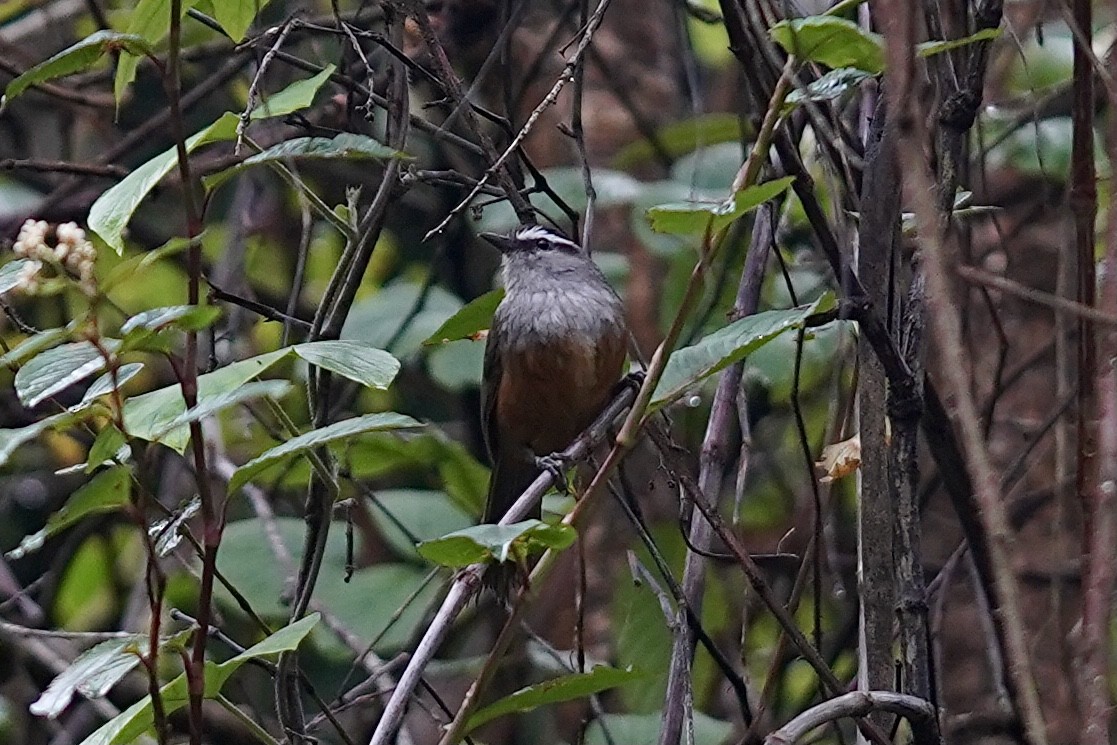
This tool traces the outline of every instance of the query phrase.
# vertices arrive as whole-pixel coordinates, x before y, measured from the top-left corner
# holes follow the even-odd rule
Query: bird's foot
[[[560,492],[564,494],[570,494],[570,489],[565,474],[565,470],[568,464],[566,459],[559,453],[553,453],[548,455],[540,456],[535,457],[535,464],[540,470],[551,474],[554,480],[555,488]]]
[[[643,370],[635,370],[625,375],[619,382],[616,389],[618,393],[627,388],[631,388],[638,393],[646,378],[646,372]]]

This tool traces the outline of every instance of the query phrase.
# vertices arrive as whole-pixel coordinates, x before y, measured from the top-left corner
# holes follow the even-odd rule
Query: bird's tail
[[[534,463],[524,458],[498,458],[492,471],[482,523],[497,523],[540,473]],[[522,568],[512,561],[491,565],[484,574],[483,583],[501,603],[506,604],[522,582]],[[541,508],[537,506],[525,519],[541,518]]]

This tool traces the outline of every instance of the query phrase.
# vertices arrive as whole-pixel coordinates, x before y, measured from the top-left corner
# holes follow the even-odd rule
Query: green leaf
[[[992,40],[998,38],[1001,34],[1001,28],[995,27],[981,30],[968,36],[956,39],[923,42],[917,45],[917,54],[922,57],[927,57],[949,51],[979,42]]]
[[[24,538],[17,548],[5,554],[11,559],[18,559],[42,547],[47,539],[89,515],[116,510],[128,503],[131,495],[131,472],[126,466],[114,466],[99,473],[91,480],[75,492],[61,509],[50,516],[44,528]]]
[[[457,531],[436,539],[420,543],[417,548],[420,555],[431,561],[444,566],[458,568],[492,560],[499,562],[524,559],[535,549],[550,549],[561,550],[570,546],[576,538],[576,532],[571,526],[560,524],[550,525],[539,520],[528,520],[508,525],[483,524]]]
[[[139,0],[132,11],[127,29],[128,33],[141,38],[152,47],[168,34],[170,26],[171,4],[170,0]],[[114,80],[114,96],[119,106],[124,91],[130,83],[134,81],[139,61],[137,55],[125,53],[121,55]],[[197,0],[182,0],[181,13],[183,17],[190,8],[197,4]]]
[[[200,330],[212,324],[220,314],[220,308],[216,306],[186,305],[176,305],[156,308],[142,312],[128,319],[121,327],[121,333],[126,335],[135,330],[142,329],[156,331],[171,327],[187,330]]]
[[[379,655],[390,656],[412,644],[415,630],[425,624],[427,611],[440,598],[440,582],[428,580],[429,570],[411,563],[382,563],[359,569],[345,582],[346,550],[345,532],[340,524],[329,532],[318,582],[315,589],[315,600],[364,644],[371,644]],[[255,610],[265,619],[287,619],[290,610],[280,602],[288,582],[288,568],[276,560],[262,521],[255,519],[233,521],[227,526],[218,557],[218,568],[231,584],[239,589]],[[305,524],[301,518],[277,517],[274,527],[297,567],[303,549]],[[333,656],[350,658],[353,654],[328,634],[317,640]],[[218,597],[232,614],[238,606],[224,590],[218,590]]]
[[[675,400],[700,381],[747,356],[751,352],[788,330],[800,328],[806,319],[832,300],[832,296],[825,296],[814,303],[787,310],[767,311],[742,318],[710,334],[691,346],[677,350],[671,355],[654,394],[650,412]]]
[[[302,137],[284,141],[250,157],[235,166],[202,178],[207,189],[215,189],[234,175],[254,165],[263,164],[295,158],[301,159],[338,160],[382,160],[394,158],[405,158],[409,156],[386,146],[368,136],[350,133],[341,133],[332,138],[318,137]]]
[[[184,412],[163,426],[162,430],[156,433],[156,442],[170,432],[209,417],[223,410],[253,399],[268,397],[278,399],[283,397],[294,387],[287,380],[268,380],[245,383],[234,389],[200,399],[197,405]]]
[[[854,67],[872,74],[879,74],[885,68],[882,36],[864,30],[855,22],[840,17],[815,15],[778,22],[770,30],[770,35],[787,52],[803,60],[818,62],[831,68]]]
[[[75,421],[79,416],[68,412],[52,415],[24,427],[13,429],[0,429],[0,465],[5,464],[19,447],[34,439],[47,430],[68,425]]]
[[[50,719],[56,718],[66,709],[77,692],[88,698],[102,697],[140,663],[140,657],[132,650],[138,650],[142,644],[146,647],[146,637],[142,635],[134,635],[105,641],[84,652],[50,682],[47,688],[29,708],[31,714]]]
[[[111,269],[108,274],[100,283],[102,291],[106,293],[120,283],[124,281],[131,281],[138,275],[153,265],[166,258],[186,250],[192,242],[187,238],[177,237],[171,239],[157,248],[139,253],[121,262]],[[200,241],[206,236],[204,232],[196,238]]]
[[[233,493],[259,473],[271,466],[290,457],[302,454],[319,446],[360,434],[379,431],[417,428],[425,425],[409,417],[398,413],[389,412],[370,414],[338,422],[331,425],[307,432],[269,450],[237,469],[230,480],[228,487],[229,493]]]
[[[113,424],[109,422],[99,433],[90,448],[85,469],[85,473],[91,473],[104,463],[112,460],[126,443],[126,439],[122,432]]]
[[[422,283],[401,279],[389,283],[371,294],[355,302],[341,332],[341,339],[354,339],[389,351],[402,361],[422,351],[422,342],[429,336],[451,315],[459,310],[463,304],[460,299],[437,285],[424,289]],[[416,308],[420,309],[415,313],[411,312]]]
[[[43,350],[55,345],[68,337],[71,329],[65,328],[53,328],[39,332],[28,337],[0,357],[0,366],[10,367],[20,363]]]
[[[212,4],[215,19],[235,43],[243,40],[250,25],[257,14],[268,4],[271,0],[215,0]]]
[[[784,107],[785,112],[804,102],[812,102],[833,100],[838,98],[848,91],[856,88],[863,80],[873,77],[869,72],[851,67],[843,67],[829,71],[803,88],[798,88],[794,90],[787,96]]]
[[[83,409],[92,404],[96,398],[111,393],[116,386],[122,387],[139,373],[144,367],[143,363],[128,363],[119,366],[114,374],[111,370],[106,372],[95,381],[86,391],[79,403],[69,409],[73,412]]]
[[[471,301],[449,318],[431,335],[422,344],[427,345],[435,345],[463,339],[476,339],[481,332],[489,327],[496,309],[504,296],[504,289],[497,289],[486,293]]]
[[[121,327],[122,340],[121,351],[162,351],[171,345],[161,332],[171,328],[187,331],[195,331],[209,327],[221,316],[221,310],[218,306],[208,305],[179,305],[157,308],[142,312],[128,319]]]
[[[215,698],[232,674],[250,660],[271,654],[295,649],[319,620],[319,614],[312,614],[282,629],[251,648],[220,664],[207,662],[205,666],[205,698]],[[108,722],[82,741],[81,745],[127,745],[154,726],[151,696],[146,696]],[[189,701],[186,675],[182,674],[162,687],[160,691],[165,713],[170,714],[186,705]]]
[[[303,343],[293,347],[295,354],[310,364],[323,368],[368,387],[383,390],[388,388],[400,369],[400,362],[389,353],[385,351],[359,341],[338,340]]]
[[[25,407],[32,408],[48,398],[88,376],[104,369],[107,364],[104,354],[91,342],[84,341],[60,345],[39,354],[23,365],[15,375],[14,383],[17,396]],[[100,342],[111,353],[117,345],[117,341],[105,339]]]
[[[727,142],[740,142],[742,133],[740,116],[728,113],[711,113],[680,122],[674,122],[661,127],[656,133],[658,143],[669,157],[677,158],[700,147]],[[657,155],[657,150],[648,139],[640,139],[623,147],[613,159],[612,166],[619,169],[629,169],[637,165],[652,161]]]
[[[598,664],[591,671],[584,673],[574,673],[542,682],[519,690],[475,712],[469,719],[465,729],[469,732],[496,718],[509,714],[530,711],[541,706],[578,699],[626,684],[642,676],[631,668],[620,669]]]
[[[335,71],[337,66],[328,63],[321,72],[310,78],[296,81],[279,92],[269,96],[250,112],[249,118],[254,121],[272,117],[281,116],[309,107],[312,103],[317,92]]]
[[[126,430],[129,436],[149,441],[158,441],[182,453],[188,441],[188,432],[184,427],[165,433],[165,426],[183,413],[186,409],[180,386],[176,384],[143,395],[130,398],[125,402],[123,413]],[[198,378],[198,405],[203,404],[208,398],[223,394],[247,383],[290,354],[290,347],[240,361]]]
[[[17,287],[24,269],[32,261],[29,259],[15,259],[0,267],[0,294],[6,293]]]
[[[123,232],[136,209],[153,187],[177,166],[177,152],[175,147],[171,147],[134,170],[125,178],[103,193],[91,206],[87,222],[90,229],[98,235],[120,255],[123,251]],[[226,114],[188,139],[185,144],[188,153],[202,145],[213,142],[230,139],[235,136],[238,119],[232,112]]]
[[[702,234],[707,230],[717,232],[744,214],[785,191],[794,182],[794,177],[785,177],[742,189],[731,199],[718,202],[689,202],[662,204],[646,211],[652,227],[657,232],[681,235],[690,234]]]
[[[401,436],[386,433],[365,438],[348,449],[348,456],[354,476],[363,479],[372,479],[399,472],[428,473],[434,469],[438,472],[444,489],[454,504],[466,514],[476,518],[481,514],[488,488],[489,469],[480,463],[462,443],[447,436],[438,429],[432,428],[418,433]]]
[[[583,745],[609,745],[609,743],[624,743],[624,745],[657,745],[662,724],[662,716],[658,713],[651,714],[606,714],[594,720],[587,728]],[[694,711],[694,745],[723,745],[732,734],[733,726],[730,722],[715,719],[698,711]]]
[[[72,74],[88,68],[107,52],[114,50],[124,50],[139,55],[153,54],[151,48],[142,36],[102,30],[94,33],[25,72],[14,79],[7,86],[0,107],[0,111],[13,99],[25,91],[29,86]]]
[[[441,491],[415,489],[379,489],[376,493],[369,510],[379,532],[397,555],[407,558],[413,558],[417,556],[415,543],[410,536],[420,541],[435,539],[452,532],[467,528],[474,523],[470,516],[461,510]]]

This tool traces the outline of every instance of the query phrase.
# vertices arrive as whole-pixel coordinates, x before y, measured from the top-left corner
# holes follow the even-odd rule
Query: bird
[[[544,468],[561,477],[561,463],[554,457],[591,424],[601,412],[622,380],[628,340],[623,303],[584,248],[553,230],[539,225],[522,225],[507,234],[481,233],[481,237],[499,249],[502,255],[500,274],[505,293],[495,312],[486,340],[481,389],[481,419],[483,438],[493,467],[482,522],[496,524]],[[504,603],[519,583],[520,569],[513,563],[489,566],[483,583]],[[537,505],[530,517],[539,518],[542,510]]]

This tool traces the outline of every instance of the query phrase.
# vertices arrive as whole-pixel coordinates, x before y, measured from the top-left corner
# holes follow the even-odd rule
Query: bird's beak
[[[489,232],[484,232],[479,234],[480,237],[497,248],[502,254],[509,252],[512,248],[513,242],[508,236]]]

